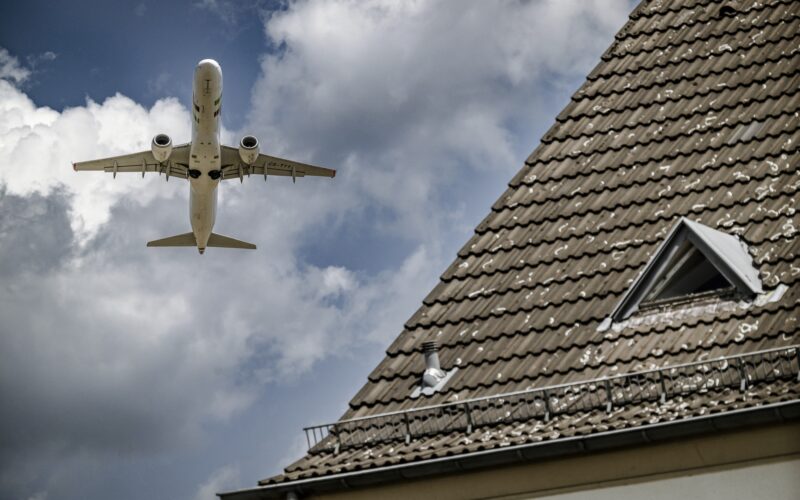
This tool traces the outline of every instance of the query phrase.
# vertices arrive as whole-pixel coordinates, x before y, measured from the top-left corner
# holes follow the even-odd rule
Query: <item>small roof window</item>
[[[611,321],[623,321],[638,311],[645,311],[672,304],[691,303],[704,298],[739,295],[752,297],[763,292],[759,276],[745,245],[735,236],[714,229],[685,218],[681,218],[618,304],[611,316]]]
[[[642,299],[642,305],[646,302],[661,302],[686,296],[700,294],[717,290],[728,290],[734,287],[715,266],[687,239],[680,245],[672,259],[667,265],[664,273],[656,280],[646,296]]]

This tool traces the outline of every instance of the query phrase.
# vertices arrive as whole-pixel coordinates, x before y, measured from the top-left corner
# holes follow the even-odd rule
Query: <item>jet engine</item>
[[[170,137],[165,134],[157,134],[153,139],[151,145],[151,150],[156,161],[163,164],[171,155],[173,145]]]
[[[242,161],[247,165],[252,165],[257,160],[259,153],[259,144],[257,138],[253,136],[245,136],[240,140],[239,151],[239,155]]]

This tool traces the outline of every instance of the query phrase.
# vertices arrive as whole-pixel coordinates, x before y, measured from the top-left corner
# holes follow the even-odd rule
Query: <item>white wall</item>
[[[748,499],[753,500],[800,500],[800,458],[792,460],[752,465],[725,470],[658,479],[632,484],[609,486],[604,488],[535,497],[539,500],[607,500],[634,499],[665,500],[723,499],[728,500]]]

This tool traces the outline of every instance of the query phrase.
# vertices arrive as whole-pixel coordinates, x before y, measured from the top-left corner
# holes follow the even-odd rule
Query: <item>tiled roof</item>
[[[797,212],[800,188],[800,2],[773,0],[764,2],[689,0],[664,2],[653,0],[640,3],[605,54],[458,255],[350,403],[350,410],[341,418],[353,418],[549,386],[800,344],[800,216]],[[356,446],[341,450],[317,449],[286,469],[286,473],[261,483],[269,484],[499,447],[673,420],[800,398],[800,385],[796,378],[758,385],[744,391],[728,387],[676,396],[663,404],[646,401],[607,412],[601,409],[465,432],[444,432],[404,442]],[[598,330],[680,216],[738,236],[748,246],[765,288],[775,300],[749,303],[731,301],[655,314],[617,329]],[[423,370],[422,341],[438,340],[442,369],[460,368],[439,393],[414,399],[410,396]]]

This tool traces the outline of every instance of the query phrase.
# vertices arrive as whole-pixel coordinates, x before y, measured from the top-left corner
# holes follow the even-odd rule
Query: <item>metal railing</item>
[[[795,345],[702,361],[584,381],[496,395],[462,401],[356,418],[304,428],[310,451],[327,451],[396,441],[409,443],[411,439],[458,431],[470,433],[477,427],[534,420],[548,421],[555,416],[601,409],[610,412],[615,408],[643,402],[656,402],[665,403],[668,398],[733,387],[743,391],[754,384],[779,380],[800,380],[800,346]]]

